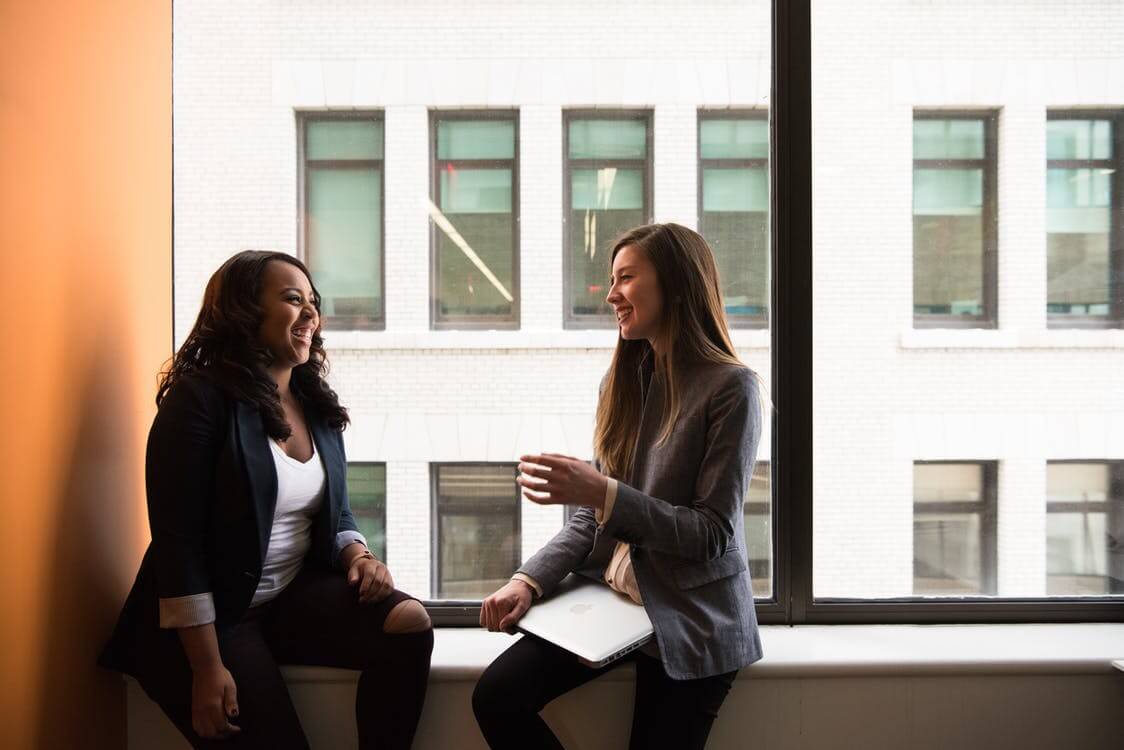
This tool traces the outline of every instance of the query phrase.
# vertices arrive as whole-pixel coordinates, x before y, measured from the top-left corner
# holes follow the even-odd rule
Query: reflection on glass
[[[1124,500],[1120,495],[1121,464],[1117,462],[1050,462],[1047,467],[1047,594],[1053,596],[1103,595],[1124,593]]]
[[[1052,324],[1064,324],[1067,317],[1106,317],[1112,314],[1111,234],[1114,166],[1112,148],[1113,123],[1108,120],[1052,119],[1047,124],[1047,192],[1046,201],[1048,298],[1047,309]]]
[[[504,584],[518,566],[521,549],[520,534],[520,508],[513,464],[484,464],[464,465],[436,465],[437,551],[435,596],[439,599],[482,599]]]
[[[569,316],[601,316],[610,321],[610,309],[606,302],[610,264],[608,256],[613,240],[627,230],[647,222],[650,214],[647,197],[648,175],[648,138],[649,122],[646,116],[637,115],[630,119],[569,119],[567,125],[568,188],[570,209],[566,229],[569,247]]]
[[[309,120],[305,122],[306,226],[307,255],[314,282],[322,296],[322,312],[327,328],[361,328],[376,326],[383,315],[382,240],[383,126],[378,120]]]
[[[702,233],[715,252],[726,310],[732,323],[742,322],[757,326],[766,325],[770,285],[769,275],[768,121],[764,113],[753,117],[733,117],[727,114],[704,114],[699,124],[699,148],[702,183],[700,187],[701,203],[700,224]]]
[[[994,494],[987,485],[995,470],[984,464],[942,464],[918,463],[914,465],[913,566],[913,594],[919,596],[995,595],[994,549],[995,529]]]
[[[515,287],[516,240],[514,211],[516,134],[513,116],[507,114],[505,119],[468,120],[460,119],[441,119],[436,122],[436,207],[441,215],[435,217],[435,270],[436,278],[435,323],[482,321],[514,321],[516,312]]]
[[[986,255],[984,206],[986,151],[985,124],[983,120],[918,119],[914,121],[913,224],[914,271],[914,314],[979,317],[985,316],[985,269]]]
[[[381,463],[348,463],[346,480],[349,503],[358,528],[367,540],[370,551],[380,560],[386,561],[386,465]]]
[[[755,465],[744,507],[745,534],[748,551],[748,559],[754,595],[758,598],[768,598],[772,596],[772,561],[773,557],[771,516],[772,500],[770,485],[770,464],[766,461],[758,461]]]

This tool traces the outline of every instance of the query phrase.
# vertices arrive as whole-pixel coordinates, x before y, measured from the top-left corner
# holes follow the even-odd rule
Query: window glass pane
[[[436,322],[498,319],[514,320],[516,291],[515,282],[516,244],[513,206],[515,186],[514,173],[514,123],[510,121],[468,121],[453,120],[437,122],[437,143],[439,158],[453,158],[467,161],[506,159],[510,166],[465,166],[464,162],[439,164],[437,205],[440,215],[434,215],[435,224]]]
[[[766,170],[753,168],[734,169],[728,168],[708,168],[703,170],[703,210],[707,212],[768,212],[768,176]]]
[[[441,465],[436,467],[438,568],[436,599],[482,599],[505,583],[518,566],[520,559],[520,498],[516,490],[514,465]]]
[[[982,170],[946,170],[914,169],[914,308],[916,313],[964,315],[978,316],[983,314],[984,255],[983,251]]]
[[[437,142],[437,155],[439,159],[514,159],[515,140],[514,122],[510,120],[484,121],[471,121],[443,120],[438,123]]]
[[[979,120],[957,119],[944,120],[934,119],[921,119],[914,123],[913,151],[915,159],[980,159],[985,157],[985,136],[984,123]]]
[[[372,168],[338,168],[310,167],[307,173],[308,209],[307,220],[309,265],[316,285],[322,296],[322,312],[326,317],[345,316],[357,322],[371,321],[378,317],[382,311],[381,182],[380,170]]]
[[[359,530],[367,540],[370,551],[382,561],[387,561],[386,552],[386,469],[385,464],[362,464],[348,463],[346,478],[349,504]]]
[[[1112,123],[1107,120],[1081,120],[1059,119],[1046,122],[1047,159],[1112,159]]]
[[[770,484],[770,466],[768,461],[758,461],[755,465],[750,487],[745,501],[744,512],[745,533],[752,585],[755,597],[768,598],[772,596],[772,564],[773,556],[772,533],[772,500]]]
[[[759,168],[707,168],[703,170],[701,232],[713,249],[716,257],[726,311],[730,316],[755,316],[764,324],[770,294],[768,197],[767,170]]]
[[[1050,462],[1047,468],[1047,516],[1046,541],[1047,594],[1061,596],[1105,595],[1124,592],[1124,504],[1113,485],[1114,464],[1099,462],[1078,463]]]
[[[341,120],[321,121],[311,120],[306,123],[306,158],[310,160],[381,160],[383,156],[383,123],[373,120]]]
[[[966,502],[978,503],[981,499],[983,482],[981,466],[973,464],[916,464],[914,468],[914,503]]]
[[[992,562],[986,550],[994,549],[995,539],[994,514],[985,502],[986,471],[980,464],[914,464],[913,560],[913,595],[918,596],[945,596],[994,594]]]
[[[1056,319],[1067,315],[1088,316],[1108,316],[1111,312],[1111,261],[1110,240],[1111,234],[1112,170],[1100,168],[1046,168],[1047,200],[1046,220],[1047,230],[1048,313]],[[1060,130],[1065,136],[1088,134],[1089,128]],[[1067,147],[1063,151],[1075,153],[1092,153],[1089,148]],[[1091,124],[1078,121],[1051,121],[1048,125],[1056,125]]]
[[[701,121],[700,126],[700,157],[705,159],[726,158],[768,158],[768,121],[764,119],[734,119],[716,118]]]
[[[603,120],[575,119],[570,122],[569,139],[569,157],[575,159],[644,159],[647,155],[646,139],[647,127],[644,121],[636,120]]]
[[[572,311],[579,315],[608,315],[610,310],[605,300],[610,272],[609,254],[613,240],[627,230],[644,223],[646,219],[643,196],[643,174],[640,170],[606,168],[602,169],[575,169],[571,171],[572,189],[572,207],[569,226]]]

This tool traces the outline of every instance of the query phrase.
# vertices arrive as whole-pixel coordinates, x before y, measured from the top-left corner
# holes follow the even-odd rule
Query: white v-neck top
[[[313,518],[322,504],[326,482],[326,473],[313,439],[313,456],[305,463],[287,455],[275,440],[269,439],[277,475],[277,501],[261,578],[250,605],[256,606],[274,599],[297,575],[311,544],[311,529]]]

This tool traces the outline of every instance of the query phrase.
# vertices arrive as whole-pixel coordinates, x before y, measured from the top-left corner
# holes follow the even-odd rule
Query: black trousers
[[[162,709],[195,748],[235,748],[308,749],[308,744],[279,669],[278,664],[318,665],[361,670],[355,707],[360,748],[404,750],[411,745],[425,699],[433,640],[433,631],[389,635],[382,630],[386,617],[397,604],[411,597],[397,590],[378,604],[358,604],[356,589],[348,585],[343,575],[301,572],[276,600],[250,610],[240,623],[217,630],[220,654],[236,685],[241,732],[227,740],[204,740],[193,731],[191,721],[192,674],[176,632],[169,629],[151,634],[139,644],[136,677],[146,692]]]
[[[636,693],[629,749],[671,748],[686,750],[704,748],[714,720],[736,677],[737,671],[701,679],[679,681],[670,679],[657,659],[637,651],[600,669],[585,666],[572,654],[543,640],[526,635],[491,663],[482,675],[473,693],[473,709],[482,733],[492,750],[523,749],[559,749],[563,747],[539,715],[543,707],[553,699],[629,661],[636,663]]]

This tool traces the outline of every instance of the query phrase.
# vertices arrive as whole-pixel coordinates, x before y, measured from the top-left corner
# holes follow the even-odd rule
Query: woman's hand
[[[541,505],[553,505],[557,504],[590,506],[596,509],[603,508],[608,479],[587,463],[579,459],[555,453],[546,453],[541,455],[523,455],[518,466],[521,475],[516,480],[523,488],[523,497]]]
[[[348,583],[354,586],[358,585],[359,602],[363,604],[374,603],[381,601],[391,594],[394,588],[394,582],[389,570],[385,564],[373,558],[360,556],[353,561],[348,570]]]
[[[480,624],[491,632],[504,631],[509,631],[527,611],[530,607],[533,595],[531,587],[523,581],[512,580],[483,601],[481,608]]]
[[[237,694],[236,685],[230,672],[221,665],[193,672],[191,713],[193,730],[201,737],[207,739],[228,739],[242,730],[233,724],[229,720],[238,716]]]

